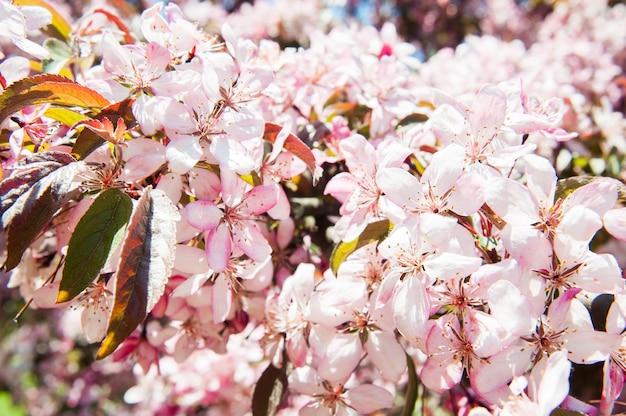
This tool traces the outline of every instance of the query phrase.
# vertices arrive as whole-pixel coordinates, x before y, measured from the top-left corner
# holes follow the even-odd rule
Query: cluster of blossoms
[[[324,32],[329,19],[314,19],[322,4],[303,1],[300,10],[284,7],[276,19],[250,22],[268,4],[259,2],[229,15],[209,5],[197,19],[216,29],[210,32],[185,16],[201,4],[157,4],[126,22],[113,9],[96,6],[73,24],[46,3],[27,6],[0,0],[0,121],[2,261],[8,288],[15,288],[30,307],[55,317],[61,345],[53,357],[84,344],[98,344],[88,371],[68,371],[75,397],[64,406],[79,408],[115,406],[101,398],[109,392],[97,381],[118,375],[134,384],[122,395],[130,413],[329,415],[366,414],[402,407],[409,415],[419,399],[435,398],[457,415],[548,415],[556,408],[590,414],[610,414],[622,392],[626,359],[622,333],[626,326],[626,292],[622,275],[626,220],[622,160],[626,151],[623,82],[624,38],[607,36],[626,23],[626,7],[585,1],[558,4],[528,45],[492,37],[471,37],[455,49],[443,49],[424,63],[416,59],[416,46],[401,40],[391,22],[377,28],[338,25]],[[572,368],[603,365],[598,398],[570,392]],[[307,48],[282,47],[273,37],[309,43]],[[593,305],[608,297],[611,301],[599,317]],[[501,23],[493,19],[482,23],[497,35]],[[49,414],[35,403],[29,413]],[[589,172],[605,176],[571,176]]]

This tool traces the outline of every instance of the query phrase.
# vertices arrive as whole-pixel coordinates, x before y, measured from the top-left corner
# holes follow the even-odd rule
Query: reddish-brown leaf
[[[312,174],[315,175],[317,166],[315,162],[315,158],[310,148],[296,136],[294,134],[290,133],[284,144],[284,149],[290,152],[303,161]],[[266,123],[263,138],[271,143],[275,142],[277,136],[282,129],[282,126],[274,123]]]
[[[43,74],[21,79],[8,86],[0,95],[0,123],[8,117],[30,105],[49,103],[60,106],[90,108],[98,111],[103,107],[109,105],[109,101],[97,92],[70,79],[59,75],[51,74]]]
[[[10,270],[18,265],[24,252],[41,233],[59,209],[72,198],[80,183],[75,177],[88,169],[84,162],[78,162],[74,161],[68,164],[60,164],[54,165],[54,162],[41,162],[44,166],[45,176],[29,168],[25,168],[19,176],[11,176],[0,183],[0,188],[8,192],[2,195],[2,215],[1,220],[2,228],[7,231],[7,257],[3,266],[4,270]]]
[[[103,123],[106,118],[114,125],[118,125],[119,119],[123,120],[125,125],[130,129],[136,125],[136,121],[132,113],[132,105],[135,99],[127,99],[122,101],[112,104],[102,109],[102,111],[95,116],[93,119]],[[105,139],[99,134],[90,129],[86,128],[78,135],[72,151],[73,155],[78,159],[83,159],[100,146],[105,143]]]
[[[97,354],[98,360],[110,354],[140,325],[162,295],[173,264],[175,244],[175,223],[180,217],[177,210],[162,191],[146,188],[136,205],[131,217],[122,246],[116,277],[114,303],[108,325],[107,334]]]

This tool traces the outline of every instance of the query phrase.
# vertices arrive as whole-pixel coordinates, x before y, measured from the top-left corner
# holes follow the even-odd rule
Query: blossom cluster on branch
[[[316,1],[245,4],[231,14],[205,3],[156,4],[137,14],[94,3],[76,20],[61,6],[41,0],[0,1],[0,97],[0,213],[4,298],[24,304],[15,321],[38,328],[37,339],[56,339],[49,362],[63,368],[70,350],[83,357],[55,376],[67,383],[68,399],[36,400],[37,388],[21,399],[31,415],[55,414],[61,411],[155,414],[284,415],[412,414],[416,407],[447,408],[455,415],[548,415],[558,408],[564,414],[610,414],[620,401],[626,368],[626,293],[623,276],[626,231],[624,81],[625,37],[609,35],[626,27],[626,6],[584,1],[558,2],[528,39],[511,41],[506,37],[521,30],[490,15],[480,23],[487,36],[469,36],[455,49],[443,48],[423,62],[418,59],[419,46],[402,40],[392,22],[375,27],[333,22]],[[574,380],[577,370],[599,366],[597,397],[581,394]],[[523,12],[506,1],[492,2],[487,9]],[[0,378],[0,389],[18,390],[14,380]],[[6,338],[4,349],[24,335],[18,331]],[[29,320],[29,313],[50,321],[47,326]],[[31,366],[45,378],[48,367]]]

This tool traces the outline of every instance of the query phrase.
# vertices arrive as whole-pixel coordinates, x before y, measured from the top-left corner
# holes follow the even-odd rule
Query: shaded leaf
[[[398,122],[396,127],[401,127],[417,123],[422,123],[426,122],[429,118],[427,115],[418,113],[414,113],[405,117]]]
[[[288,382],[286,371],[287,365],[285,364],[280,368],[275,367],[271,362],[260,377],[255,387],[252,399],[252,410],[253,416],[271,416],[275,415],[279,405],[287,390]]]
[[[96,199],[79,221],[70,239],[58,295],[56,302],[59,303],[71,300],[85,289],[99,275],[102,268],[121,239],[125,228],[132,212],[132,201],[125,193],[118,189],[112,188],[101,193]]]
[[[330,261],[330,265],[334,273],[336,273],[339,267],[346,258],[352,253],[362,247],[375,241],[379,241],[387,235],[390,229],[391,223],[386,219],[368,224],[364,230],[358,238],[349,242],[342,242],[335,246],[331,255]]]
[[[53,74],[43,74],[21,79],[8,86],[0,95],[0,123],[8,117],[30,105],[48,103],[63,106],[99,109],[110,104],[109,101],[97,92],[65,77]]]
[[[87,171],[87,167],[84,162],[78,162],[74,161],[66,165],[52,167],[44,177],[30,170],[24,175],[12,176],[1,182],[0,188],[4,188],[8,182],[9,196],[5,205],[5,196],[2,197],[2,228],[7,231],[7,257],[3,268],[10,271],[19,263],[24,252],[43,230],[60,208],[69,201],[80,184],[75,178],[79,174]],[[29,175],[36,180],[27,187],[24,182]]]
[[[97,358],[101,359],[112,353],[143,321],[162,295],[174,260],[176,221],[180,220],[180,215],[164,192],[147,187],[144,191],[133,211],[122,246],[121,253],[116,275],[114,302],[107,330],[107,334],[97,354]]]
[[[60,167],[76,161],[73,157],[67,153],[54,151],[49,152],[30,154],[21,159],[7,171],[9,172],[7,177],[0,182],[0,216],[24,193],[35,183],[39,180]]]
[[[418,379],[416,370],[415,365],[412,359],[409,355],[405,353],[407,362],[408,372],[408,381],[406,389],[405,404],[401,414],[401,416],[409,416],[413,415],[414,408],[418,399]]]
[[[50,53],[50,59],[56,61],[62,61],[70,59],[72,56],[72,52],[69,44],[68,43],[55,38],[49,38],[44,41],[43,45]]]
[[[586,414],[585,413],[569,410],[558,408],[553,410],[550,414],[550,416],[586,416]]]
[[[112,124],[117,125],[118,119],[121,118],[129,129],[136,125],[136,121],[132,113],[132,105],[135,99],[125,99],[125,100],[115,103],[103,108],[94,118],[94,120],[102,121],[108,119]],[[72,152],[79,160],[83,159],[107,141],[97,133],[92,130],[84,128],[78,136],[74,145]]]
[[[290,133],[284,143],[284,149],[290,152],[303,161],[312,174],[315,175],[317,166],[315,162],[315,158],[310,148],[296,136],[294,134]],[[272,123],[265,123],[265,129],[263,138],[271,143],[274,143],[275,139],[282,129],[282,126]]]

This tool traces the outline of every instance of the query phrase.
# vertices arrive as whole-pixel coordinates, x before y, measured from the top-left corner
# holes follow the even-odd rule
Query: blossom
[[[384,279],[378,296],[382,304],[392,299],[395,323],[398,329],[405,337],[412,341],[424,339],[427,331],[426,322],[433,312],[427,291],[428,287],[434,284],[437,279],[447,280],[456,277],[469,275],[480,266],[481,260],[473,255],[473,246],[470,235],[455,221],[437,214],[424,214],[420,216],[409,218],[400,225],[395,227],[387,238],[380,243],[379,250],[382,256],[389,260],[389,267]]]
[[[534,367],[530,375],[528,382],[528,393],[521,393],[516,397],[503,404],[500,414],[510,416],[531,414],[542,415],[548,415],[566,398],[569,388],[569,376],[571,364],[567,359],[564,353],[558,352],[553,354],[541,364]]]
[[[324,191],[339,200],[342,204],[340,211],[342,218],[335,226],[345,241],[353,240],[364,229],[368,222],[380,218],[386,211],[386,205],[377,181],[377,172],[389,167],[399,167],[411,150],[396,143],[391,142],[376,148],[362,136],[355,135],[340,141],[340,148],[350,172],[341,172],[329,181]]]
[[[362,384],[351,388],[347,388],[340,384],[334,384],[324,380],[311,367],[300,367],[295,370],[290,384],[291,388],[300,393],[312,396],[312,400],[299,412],[304,415],[352,415],[370,413],[385,408],[391,408],[393,397],[390,392],[381,387],[370,384]]]
[[[268,211],[276,204],[276,191],[274,187],[263,185],[254,187],[246,192],[246,184],[233,173],[223,169],[221,176],[222,194],[224,204],[222,209],[210,201],[197,201],[187,205],[185,212],[189,224],[198,229],[206,232],[206,249],[207,263],[214,272],[219,273],[226,269],[234,247],[240,250],[252,259],[261,262],[265,260],[271,253],[271,247],[259,229],[255,221],[259,215]]]
[[[52,22],[52,17],[50,12],[43,7],[37,6],[15,6],[4,0],[0,2],[0,13],[3,17],[0,20],[0,38],[4,38],[8,37],[13,44],[25,52],[39,59],[44,59],[49,57],[49,51],[34,41],[27,39],[28,32],[30,32],[48,25]],[[0,58],[4,58],[4,55],[0,53]]]

